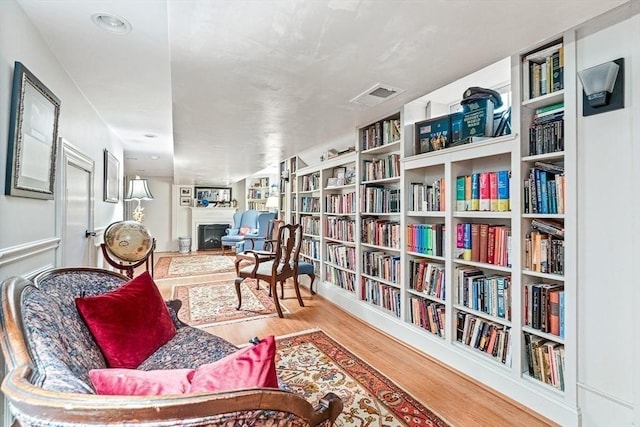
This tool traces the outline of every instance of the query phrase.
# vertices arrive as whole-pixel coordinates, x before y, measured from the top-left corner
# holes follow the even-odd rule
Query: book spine
[[[465,178],[465,211],[469,211],[473,209],[471,209],[472,193],[472,176],[470,175],[466,175]]]
[[[488,241],[488,236],[489,224],[480,224],[480,229],[479,231],[480,235],[479,244],[479,262],[483,263],[487,263]]]
[[[456,178],[456,211],[465,211],[465,176],[460,176]]]
[[[480,210],[480,184],[479,180],[480,174],[478,173],[474,173],[471,175],[472,179],[472,185],[471,202],[471,206],[470,210],[475,211]]]
[[[475,224],[471,224],[471,261],[478,262],[480,261],[480,224],[473,223]]]
[[[497,172],[489,172],[489,181],[490,203],[490,211],[498,211],[498,189]]]
[[[497,210],[501,212],[509,211],[510,205],[510,200],[509,202],[510,194],[509,188],[510,184],[510,174],[508,170],[497,171],[497,176],[498,198]]]
[[[479,211],[491,211],[490,185],[489,176],[489,172],[482,172],[479,176],[479,193],[480,198],[479,205]]]
[[[456,258],[460,259],[463,258],[464,254],[464,224],[457,224],[456,229]]]

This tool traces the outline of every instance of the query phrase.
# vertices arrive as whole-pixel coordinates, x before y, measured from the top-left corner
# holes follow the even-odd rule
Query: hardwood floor
[[[311,295],[306,286],[301,289],[305,307],[299,307],[291,282],[285,285],[285,299],[280,301],[291,311],[282,319],[275,317],[211,327],[205,329],[236,344],[247,343],[253,336],[284,335],[312,328],[320,328],[355,354],[380,371],[454,426],[508,426],[512,427],[551,426],[555,424],[506,397],[497,393],[383,333],[352,316],[319,295]],[[155,279],[165,299],[170,298],[173,284],[199,283],[235,277],[234,272],[204,276],[194,276],[186,278]],[[156,259],[162,256],[171,254],[157,254]]]

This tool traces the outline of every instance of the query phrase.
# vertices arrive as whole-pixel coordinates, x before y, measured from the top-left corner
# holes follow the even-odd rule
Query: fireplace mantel
[[[191,215],[191,250],[195,252],[198,248],[198,244],[197,240],[198,236],[198,226],[206,224],[228,224],[229,226],[233,225],[233,214],[237,212],[237,208],[211,207],[190,207]]]

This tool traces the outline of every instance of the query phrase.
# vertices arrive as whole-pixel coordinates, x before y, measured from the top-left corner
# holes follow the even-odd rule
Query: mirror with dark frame
[[[205,207],[209,206],[220,207],[230,207],[232,199],[232,189],[227,187],[195,187],[195,196],[198,207]]]

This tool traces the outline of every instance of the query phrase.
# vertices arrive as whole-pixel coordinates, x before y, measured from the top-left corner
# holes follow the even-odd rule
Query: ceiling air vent
[[[366,106],[374,106],[379,104],[392,98],[405,91],[404,89],[378,83],[364,92],[350,100],[350,102]]]

